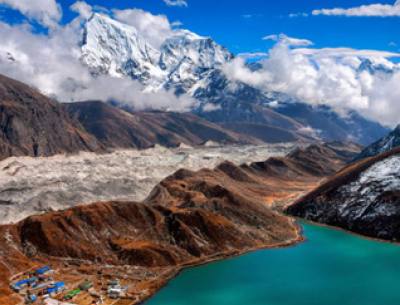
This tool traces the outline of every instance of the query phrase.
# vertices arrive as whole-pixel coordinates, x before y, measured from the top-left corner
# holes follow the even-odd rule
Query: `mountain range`
[[[343,117],[327,106],[312,106],[286,94],[275,92],[265,92],[244,83],[230,80],[224,72],[224,65],[236,58],[233,54],[210,38],[200,36],[187,30],[176,30],[158,47],[152,46],[136,28],[119,22],[103,14],[95,13],[83,25],[80,61],[90,69],[94,77],[105,74],[117,78],[128,78],[139,82],[147,93],[168,90],[179,96],[185,95],[197,101],[192,109],[185,113],[171,112],[169,108],[162,111],[145,110],[141,111],[117,101],[90,101],[61,105],[32,88],[2,76],[0,81],[2,88],[2,113],[1,128],[3,144],[0,153],[4,157],[15,155],[46,156],[64,152],[93,151],[104,151],[117,148],[147,148],[157,144],[166,146],[199,145],[211,141],[223,144],[249,144],[295,142],[337,141],[354,142],[367,145],[386,135],[388,129],[353,112]],[[365,62],[361,68],[383,70],[370,62]],[[251,63],[248,68],[259,69],[257,63]],[[6,58],[12,58],[12,54],[8,54]],[[24,127],[18,120],[25,122]]]
[[[274,92],[265,92],[242,82],[229,80],[222,67],[236,57],[209,37],[203,37],[187,30],[177,29],[158,47],[153,47],[135,27],[119,22],[103,14],[95,13],[84,25],[81,61],[88,66],[94,75],[105,74],[121,78],[130,78],[138,81],[145,86],[145,91],[153,92],[163,89],[172,91],[177,95],[189,95],[198,101],[192,112],[214,123],[222,124],[225,128],[245,133],[264,141],[268,133],[274,139],[281,136],[287,139],[310,137],[326,140],[354,141],[366,145],[385,135],[389,131],[379,124],[368,120],[354,112],[350,113],[345,117],[339,115],[327,106],[312,106],[285,94]],[[360,69],[382,69],[366,60],[360,65]],[[257,69],[257,64],[252,64],[251,69]]]
[[[338,227],[371,237],[392,241],[400,241],[400,126],[393,131],[354,112],[343,115],[324,105],[315,106],[284,93],[265,91],[227,76],[224,66],[235,59],[235,55],[213,40],[182,29],[173,29],[161,44],[154,45],[136,28],[113,19],[107,15],[96,13],[83,23],[80,60],[90,71],[93,77],[110,76],[121,82],[126,79],[139,83],[144,92],[156,93],[166,91],[178,97],[187,97],[196,101],[189,112],[175,112],[170,109],[139,109],[117,100],[91,100],[62,103],[19,81],[0,75],[0,206],[0,279],[0,304],[19,305],[22,300],[11,285],[22,276],[28,276],[40,265],[53,266],[52,281],[62,280],[70,292],[85,280],[94,285],[91,293],[83,297],[86,303],[95,294],[108,292],[103,284],[117,278],[127,290],[126,299],[117,300],[118,304],[141,304],[185,268],[265,248],[284,247],[304,240],[300,227],[292,216]],[[358,69],[376,73],[393,73],[386,67],[364,59]],[[58,154],[79,154],[74,156],[58,156],[51,158],[20,158],[21,156],[48,157]],[[259,70],[259,63],[248,63],[250,69]],[[7,54],[7,60],[15,61],[12,54]],[[286,143],[279,145],[260,145],[266,143]]]
[[[45,96],[27,85],[15,80],[0,75],[0,138],[2,142],[0,153],[1,159],[13,156],[49,156],[62,153],[76,153],[84,151],[103,153],[122,148],[146,149],[158,144],[167,147],[177,147],[181,145],[197,146],[209,144],[216,145],[248,144],[257,145],[265,143],[300,142],[313,142],[317,140],[311,136],[303,135],[290,130],[296,128],[300,128],[301,124],[294,120],[283,116],[268,109],[259,109],[258,115],[267,117],[269,124],[262,124],[214,123],[193,113],[183,113],[156,111],[136,111],[100,101],[89,101],[61,104]]]
[[[0,75],[0,160],[12,156],[48,156],[64,153],[76,153],[83,151],[102,153],[121,148],[131,148],[142,149],[151,147],[157,144],[169,147],[177,147],[182,144],[189,145],[203,145],[210,141],[221,144],[260,144],[264,141],[233,132],[190,113],[156,112],[138,112],[130,113],[120,108],[101,102],[92,101],[67,104],[61,104],[45,96],[27,85],[4,76]]]

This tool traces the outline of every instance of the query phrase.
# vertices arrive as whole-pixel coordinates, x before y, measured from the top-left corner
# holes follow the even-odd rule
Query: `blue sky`
[[[341,7],[347,8],[376,3],[393,4],[393,1],[381,0],[325,0],[321,1],[299,0],[282,0],[278,1],[252,0],[241,1],[223,0],[187,0],[188,7],[168,6],[161,0],[88,0],[87,3],[112,8],[141,8],[156,14],[166,14],[171,21],[181,21],[184,27],[200,34],[212,37],[235,53],[263,51],[273,43],[260,40],[263,36],[271,34],[284,33],[289,36],[309,39],[314,42],[316,47],[339,47],[343,46],[362,49],[371,49],[397,51],[400,47],[400,17],[356,17],[334,16],[314,16],[310,14],[314,9]],[[67,9],[76,0],[64,0],[59,2],[63,7],[63,22],[69,21],[74,15]],[[306,13],[310,16],[289,17],[298,13]]]
[[[181,21],[184,27],[202,35],[213,37],[216,41],[230,49],[234,53],[263,51],[272,46],[272,42],[260,39],[265,35],[284,33],[289,36],[308,39],[314,42],[316,47],[350,47],[360,49],[370,49],[396,51],[400,50],[400,17],[356,17],[334,16],[315,16],[310,13],[316,9],[340,7],[345,8],[355,7],[377,3],[393,5],[393,1],[381,0],[325,0],[321,1],[299,0],[282,0],[278,1],[252,0],[241,1],[223,0],[187,0],[187,6],[167,6],[163,0],[87,0],[87,4],[119,9],[134,8],[140,8],[155,14],[164,14],[172,21]],[[63,17],[62,22],[67,23],[76,15],[68,9],[76,0],[61,0],[57,2],[63,7]],[[9,21],[19,22],[23,16],[13,10],[2,8],[2,18]],[[290,14],[298,14],[307,12],[308,16],[290,17]]]

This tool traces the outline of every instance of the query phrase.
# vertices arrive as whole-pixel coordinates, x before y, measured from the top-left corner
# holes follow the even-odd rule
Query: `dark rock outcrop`
[[[326,182],[296,202],[286,210],[289,214],[313,221],[338,227],[371,237],[394,241],[400,241],[400,149],[398,148],[371,158],[364,159],[348,166]]]
[[[1,75],[0,76],[0,160],[10,156],[49,156],[60,153],[75,153],[79,151],[103,151],[102,147],[93,136],[86,132],[79,123],[71,119],[68,114],[59,103],[51,100],[34,89],[24,84]]]

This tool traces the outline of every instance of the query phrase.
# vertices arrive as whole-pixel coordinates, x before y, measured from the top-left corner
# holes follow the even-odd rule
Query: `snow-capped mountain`
[[[400,125],[399,125],[391,132],[386,136],[369,146],[364,149],[357,158],[357,160],[363,159],[369,157],[375,156],[393,149],[400,146]]]
[[[82,61],[92,69],[96,73],[102,73],[117,77],[129,76],[144,83],[150,82],[161,82],[164,74],[165,74],[157,64],[160,56],[160,52],[147,43],[141,36],[135,28],[118,22],[104,15],[95,14],[87,21],[85,29],[82,50]]]
[[[316,137],[326,140],[350,140],[368,144],[383,136],[388,130],[379,125],[356,115],[343,118],[327,107],[315,108],[284,94],[264,92],[247,84],[230,80],[223,71],[223,65],[235,58],[228,50],[209,38],[200,36],[187,30],[174,30],[159,47],[152,46],[135,27],[117,21],[103,14],[96,13],[85,23],[81,60],[96,74],[106,74],[121,78],[128,77],[138,81],[144,85],[146,91],[157,91],[163,89],[171,91],[178,95],[187,94],[199,101],[193,112],[213,122],[221,124],[240,132],[243,125],[247,131],[254,131],[249,135],[264,139],[265,135],[259,135],[261,130],[275,133],[277,128],[290,132],[290,138]],[[365,69],[375,67],[375,62],[369,65],[365,64]],[[257,69],[257,65],[253,64],[251,69]]]
[[[92,69],[94,73],[103,73],[118,77],[129,77],[136,80],[147,86],[148,90],[156,90],[160,88],[173,89],[179,94],[189,92],[196,83],[203,79],[206,72],[225,63],[233,57],[229,51],[217,44],[210,38],[200,36],[187,30],[177,30],[158,48],[154,47],[143,38],[134,27],[116,21],[107,16],[96,13],[86,23],[82,48],[82,61]]]

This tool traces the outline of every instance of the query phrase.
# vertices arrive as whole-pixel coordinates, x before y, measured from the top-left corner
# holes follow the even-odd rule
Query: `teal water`
[[[308,240],[304,243],[290,248],[259,251],[242,256],[186,270],[145,304],[147,305],[336,305],[389,305],[400,304],[400,246],[368,240],[343,232],[321,227],[304,224],[304,233]]]

